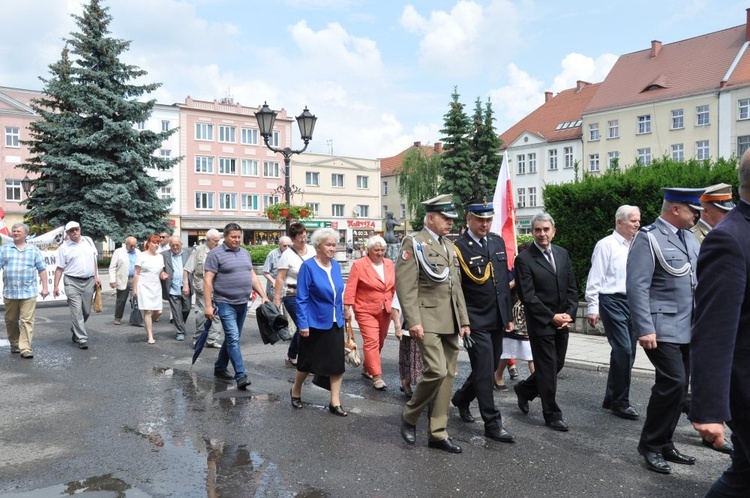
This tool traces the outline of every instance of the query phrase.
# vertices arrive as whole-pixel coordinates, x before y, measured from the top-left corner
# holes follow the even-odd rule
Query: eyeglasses
[[[284,248],[290,247],[293,245],[291,244],[282,244],[282,247],[286,247]]]
[[[168,237],[166,236],[159,236],[160,239],[164,239]]]

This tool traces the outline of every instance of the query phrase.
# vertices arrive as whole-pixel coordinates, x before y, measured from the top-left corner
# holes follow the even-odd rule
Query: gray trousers
[[[195,333],[193,339],[197,340],[201,334],[204,328],[206,320],[205,314],[205,298],[203,292],[195,291],[195,306],[194,310],[195,324]],[[222,343],[222,328],[220,319],[215,310],[215,316],[208,334],[207,340],[207,344]]]
[[[64,276],[64,289],[66,294],[72,322],[72,330],[79,343],[88,341],[88,339],[85,323],[88,319],[92,310],[95,282],[93,276],[87,280],[83,280],[67,276]]]
[[[186,325],[185,323],[190,313],[191,305],[191,296],[177,295],[170,294],[168,299],[173,322],[177,335],[186,335]]]
[[[122,319],[124,313],[125,307],[129,299],[130,295],[132,291],[132,283],[133,277],[128,277],[127,285],[126,288],[121,290],[119,289],[116,290],[116,304],[115,311],[114,315],[115,319]]]

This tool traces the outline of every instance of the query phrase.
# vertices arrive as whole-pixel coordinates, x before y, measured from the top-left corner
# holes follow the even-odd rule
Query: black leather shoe
[[[518,385],[514,386],[514,391],[517,396],[517,403],[520,410],[526,416],[529,412],[529,404],[528,400],[523,397],[519,392]]]
[[[546,422],[546,425],[555,431],[566,432],[570,429],[568,425],[564,420],[560,419],[561,420],[555,420]]]
[[[675,448],[661,450],[664,460],[678,464],[691,465],[695,465],[696,458],[691,456],[685,455],[680,452]]]
[[[416,441],[416,427],[408,423],[402,419],[401,427],[400,432],[402,437],[407,444],[414,445]]]
[[[631,406],[625,408],[617,407],[612,407],[612,413],[616,416],[624,419],[637,420],[639,417],[639,413]]]
[[[730,454],[734,450],[732,443],[726,439],[724,439],[724,444],[719,448],[715,448],[713,444],[705,439],[702,439],[702,443],[703,445],[721,453]]]
[[[343,409],[341,405],[338,405],[334,406],[331,404],[328,405],[329,412],[337,416],[344,417],[348,416],[348,413]]]
[[[251,381],[245,376],[246,377],[241,377],[237,382],[237,388],[240,390],[247,390],[247,388],[251,385]]]
[[[453,443],[451,439],[449,438],[439,441],[432,441],[428,442],[428,448],[439,449],[447,452],[454,453],[461,453],[462,451],[461,447]]]
[[[223,380],[232,381],[234,380],[234,376],[231,374],[225,369],[215,369],[214,372],[214,377],[218,378]]]
[[[462,420],[467,423],[474,423],[475,419],[471,413],[468,405],[459,405],[452,401],[452,404],[458,409],[459,415]]]
[[[292,389],[290,389],[290,393],[291,403],[292,407],[296,409],[302,409],[303,405],[301,401],[301,397],[294,397],[292,393]]]
[[[610,410],[612,408],[611,401],[609,400],[604,400],[602,404],[602,408],[606,410]]]
[[[671,473],[671,467],[667,464],[662,455],[655,452],[648,451],[644,451],[639,447],[637,452],[643,456],[648,469],[658,473],[667,474]]]
[[[501,426],[494,425],[494,426],[485,427],[485,437],[489,438],[496,441],[507,443],[515,443],[515,437]]]

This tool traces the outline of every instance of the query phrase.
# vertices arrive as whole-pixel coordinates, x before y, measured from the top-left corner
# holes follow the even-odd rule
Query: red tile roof
[[[585,110],[584,114],[627,107],[652,102],[656,102],[717,91],[737,56],[746,39],[746,25],[735,27],[664,45],[657,41],[652,42],[651,48],[623,55],[618,60]],[[744,65],[737,78],[746,79],[750,76],[749,66]],[[659,88],[647,90],[652,85]]]
[[[580,82],[575,88],[567,89],[560,92],[499,136],[503,143],[501,150],[509,146],[524,133],[528,132],[548,142],[555,142],[580,138],[582,134],[581,126],[571,126],[558,130],[559,124],[579,121],[583,110],[588,104],[602,83],[593,84],[584,82]]]
[[[421,142],[415,142],[414,145],[394,156],[380,159],[381,177],[397,175],[402,166],[405,154],[410,151],[418,147],[422,149],[423,153],[429,156],[436,152],[441,154],[442,150],[442,142],[437,142],[432,146],[425,146],[421,145]]]

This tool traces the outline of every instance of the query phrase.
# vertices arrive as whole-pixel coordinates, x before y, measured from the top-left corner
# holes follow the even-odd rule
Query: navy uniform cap
[[[687,188],[667,187],[663,187],[664,195],[664,200],[674,202],[684,203],[688,205],[693,209],[700,212],[703,209],[700,204],[700,197],[705,192],[705,188]]]
[[[492,218],[494,215],[493,203],[488,200],[485,196],[479,196],[472,198],[466,206],[466,212],[478,218]]]
[[[437,212],[449,218],[454,219],[458,218],[458,215],[455,209],[455,206],[452,199],[452,195],[448,194],[439,195],[431,199],[421,202],[425,207],[426,212]]]

